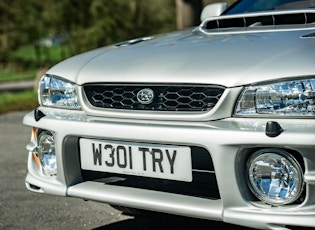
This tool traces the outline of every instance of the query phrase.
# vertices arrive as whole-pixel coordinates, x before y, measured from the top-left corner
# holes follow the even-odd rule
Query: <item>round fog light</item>
[[[249,188],[257,198],[266,203],[272,205],[280,205],[289,204],[297,200],[300,196],[302,192],[303,182],[303,172],[301,167],[297,161],[286,151],[278,149],[263,149],[253,154],[249,159],[247,163],[248,183]]]
[[[57,174],[57,168],[55,152],[55,143],[54,138],[51,132],[47,131],[42,131],[44,132],[41,132],[38,138],[38,155],[40,162],[42,170],[45,175],[52,176]]]

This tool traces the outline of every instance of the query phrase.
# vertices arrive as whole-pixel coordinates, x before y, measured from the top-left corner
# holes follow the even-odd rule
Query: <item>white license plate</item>
[[[97,171],[133,175],[182,181],[192,181],[191,151],[189,147],[165,145],[149,144],[126,142],[109,141],[105,140],[80,139],[81,168],[85,170]]]

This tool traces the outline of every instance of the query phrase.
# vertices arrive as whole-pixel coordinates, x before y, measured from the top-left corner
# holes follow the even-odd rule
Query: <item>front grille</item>
[[[191,147],[192,161],[193,178],[192,182],[185,182],[162,179],[152,178],[146,177],[125,175],[109,173],[91,171],[85,170],[80,170],[84,181],[94,181],[112,185],[128,187],[151,190],[184,195],[199,197],[210,199],[220,199],[220,197],[213,165],[211,157],[209,153],[206,149],[198,147]]]
[[[88,100],[92,105],[99,108],[112,109],[137,110],[168,111],[190,111],[194,112],[211,110],[217,103],[223,93],[225,88],[220,86],[206,85],[142,85],[106,84],[88,84],[83,87]],[[154,95],[152,102],[148,103],[138,101],[137,94],[144,89],[148,89],[153,91]]]

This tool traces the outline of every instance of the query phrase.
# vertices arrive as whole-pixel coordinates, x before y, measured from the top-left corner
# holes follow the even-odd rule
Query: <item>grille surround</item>
[[[103,84],[87,84],[83,86],[86,97],[91,105],[98,108],[107,109],[130,110],[138,110],[163,111],[174,112],[178,111],[185,112],[204,112],[209,111],[217,104],[225,89],[224,87],[215,85],[162,85],[130,84],[129,85],[123,84]],[[138,92],[144,89],[151,89],[154,93],[155,96],[152,102],[153,103],[145,104],[140,103],[137,99]]]

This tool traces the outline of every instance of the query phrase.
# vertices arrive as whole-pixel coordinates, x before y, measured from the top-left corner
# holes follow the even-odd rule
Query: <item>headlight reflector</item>
[[[303,172],[301,167],[298,162],[285,151],[278,149],[263,149],[253,154],[249,159],[247,163],[248,185],[250,189],[256,197],[267,204],[276,205],[280,205],[289,204],[297,200],[301,196],[303,185]]]
[[[246,87],[237,103],[235,114],[238,115],[256,115],[261,114],[276,115],[299,116],[315,116],[315,79],[300,79],[302,80],[287,81],[261,85],[255,85]]]
[[[38,138],[38,142],[37,153],[43,173],[48,176],[53,176],[57,174],[57,165],[55,151],[55,143],[54,138],[52,133],[48,131],[42,131],[39,136]]]
[[[78,100],[77,91],[77,87],[74,83],[67,81],[63,79],[48,75],[44,75],[39,84],[39,101],[41,105],[46,106],[54,107],[65,108],[79,109],[80,107]]]

